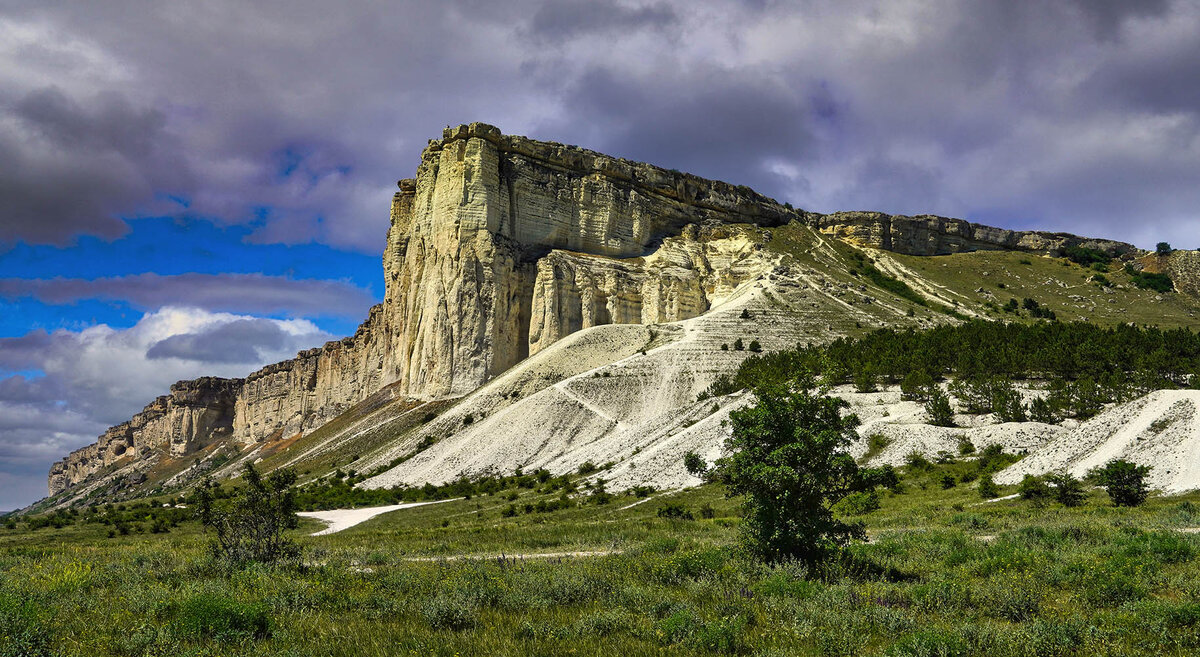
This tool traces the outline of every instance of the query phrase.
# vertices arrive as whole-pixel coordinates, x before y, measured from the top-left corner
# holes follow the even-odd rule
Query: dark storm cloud
[[[179,305],[218,311],[314,317],[322,316],[363,317],[374,300],[368,291],[346,282],[322,280],[300,280],[257,274],[202,274],[160,275],[148,273],[135,275],[94,279],[26,279],[12,278],[0,279],[0,299],[32,297],[44,303],[57,305],[88,299],[124,301],[140,309],[156,309],[164,306]]]
[[[344,3],[334,11],[319,2],[30,5],[1,15],[0,75],[0,191],[6,205],[1,238],[64,242],[80,232],[112,236],[126,229],[116,216],[162,208],[162,194],[180,195],[191,213],[256,226],[255,242],[318,242],[369,251],[382,247],[393,180],[410,175],[420,148],[445,125],[483,119],[515,134],[547,137],[761,187],[763,192],[818,210],[860,208],[992,217],[1011,224],[1035,217],[1048,227],[1151,242],[1158,236],[1186,236],[1193,198],[1180,180],[1200,165],[1193,128],[1197,119],[1200,4],[1189,0],[1034,2],[925,2],[525,1],[502,4],[461,0],[456,2]]]
[[[170,358],[218,363],[240,363],[251,362],[261,359],[263,351],[277,351],[285,345],[288,336],[275,322],[259,319],[243,319],[215,326],[205,331],[171,336],[154,344],[147,350],[146,355],[151,360]]]
[[[1132,2],[1128,0],[1073,0],[1073,3],[1083,16],[1090,20],[1100,37],[1106,39],[1116,38],[1123,23],[1128,19],[1161,16],[1166,12],[1170,4],[1167,0],[1138,0]]]
[[[748,70],[734,71],[708,66],[686,73],[656,73],[652,80],[624,77],[602,67],[584,73],[568,94],[564,114],[569,118],[550,129],[562,136],[570,133],[574,125],[582,125],[592,132],[593,148],[635,160],[644,160],[709,177],[752,186],[767,194],[779,190],[778,177],[766,168],[771,159],[783,157],[804,157],[813,142],[809,127],[813,101],[802,89],[790,88]]]
[[[585,33],[599,33],[643,29],[663,30],[675,26],[679,20],[673,8],[662,2],[638,7],[627,6],[611,0],[570,0],[543,4],[535,11],[529,23],[529,33],[537,39],[546,42],[564,42]]]
[[[116,92],[102,92],[77,103],[58,88],[38,88],[4,106],[0,95],[0,110],[11,119],[0,128],[0,243],[17,239],[65,245],[75,234],[86,233],[111,238],[123,234],[128,228],[117,214],[134,211],[152,202],[156,193],[171,193],[187,178],[186,166],[170,151],[172,138],[164,134],[164,117],[156,109],[135,107]]]

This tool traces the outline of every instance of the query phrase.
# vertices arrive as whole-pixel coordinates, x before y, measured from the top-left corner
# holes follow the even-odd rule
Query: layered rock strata
[[[130,420],[110,428],[93,444],[77,450],[53,465],[49,475],[49,487],[52,494],[68,487],[109,466],[129,460],[148,456],[156,450],[162,449],[169,455],[179,457],[215,441],[229,438],[233,429],[233,400],[242,381],[208,377],[195,380],[178,382],[171,387],[168,395],[160,396]]]
[[[1130,244],[1109,240],[1087,238],[1064,233],[1007,230],[969,222],[965,220],[928,215],[911,216],[889,215],[877,212],[840,212],[827,215],[806,213],[806,220],[821,231],[858,244],[903,254],[929,256],[984,250],[1015,250],[1060,257],[1069,247],[1080,247],[1098,250],[1115,257],[1139,253],[1138,248]]]
[[[578,330],[602,324],[666,322],[696,317],[742,282],[762,272],[766,259],[749,257],[765,241],[754,232],[791,221],[805,221],[830,234],[877,248],[922,255],[1004,248],[1054,253],[1075,244],[1119,254],[1134,250],[1130,245],[1063,235],[1006,231],[941,217],[894,217],[877,213],[812,214],[794,210],[746,188],[604,155],[577,147],[507,135],[488,125],[476,123],[448,129],[424,150],[414,179],[401,180],[391,205],[391,223],[383,256],[386,294],[354,335],[234,380],[203,379],[179,384],[132,420],[109,430],[93,445],[78,450],[53,466],[49,479],[50,493],[57,493],[122,460],[164,454],[180,458],[217,438],[248,446],[312,430],[388,384],[416,399],[463,396],[533,353]]]

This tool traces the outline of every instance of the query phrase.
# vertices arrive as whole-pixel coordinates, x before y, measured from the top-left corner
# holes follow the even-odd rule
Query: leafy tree
[[[1082,505],[1086,495],[1081,481],[1066,471],[1052,473],[1045,476],[1046,481],[1054,486],[1054,498],[1061,504],[1067,507],[1076,507]]]
[[[211,479],[204,482],[197,492],[198,504],[197,516],[206,529],[212,530],[216,535],[210,549],[215,557],[231,565],[240,565],[252,562],[271,563],[299,558],[301,548],[284,535],[284,531],[298,527],[297,507],[292,487],[296,480],[296,474],[288,469],[277,470],[264,478],[251,463],[246,463],[243,472],[244,487],[231,499],[218,501],[215,494],[216,485]]]
[[[1167,242],[1159,242],[1156,246],[1156,254],[1161,257],[1168,256],[1173,252],[1171,245]]]
[[[955,427],[954,414],[947,393],[938,386],[934,386],[929,393],[929,398],[925,405],[925,409],[930,419],[930,423],[936,426],[949,427]]]
[[[1089,477],[1106,490],[1111,499],[1116,506],[1140,506],[1148,496],[1148,488],[1145,479],[1153,467],[1138,465],[1123,459],[1114,459],[1089,473]]]
[[[783,386],[766,386],[755,389],[757,404],[731,413],[732,434],[724,443],[731,456],[717,460],[712,477],[726,486],[728,496],[745,496],[742,530],[747,547],[756,556],[767,561],[794,559],[817,562],[853,539],[861,539],[866,535],[861,525],[846,523],[836,518],[830,508],[851,493],[870,489],[873,483],[866,478],[846,449],[856,437],[857,417],[840,413],[848,404],[844,400],[811,391],[811,380],[801,382],[795,391]]]

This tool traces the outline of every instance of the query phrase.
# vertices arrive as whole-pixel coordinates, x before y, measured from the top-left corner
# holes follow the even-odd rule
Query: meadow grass
[[[210,560],[198,525],[189,521],[165,534],[134,533],[109,537],[106,526],[91,524],[0,531],[0,655],[708,655],[1191,655],[1200,651],[1200,536],[1178,530],[1200,525],[1200,495],[1153,497],[1140,509],[1113,508],[1101,491],[1093,491],[1082,508],[1034,507],[1018,499],[982,503],[972,483],[944,489],[936,482],[954,465],[938,465],[904,477],[902,493],[881,492],[881,509],[862,515],[873,541],[854,545],[841,558],[819,569],[754,563],[738,551],[737,505],[713,485],[651,497],[617,496],[610,503],[504,517],[508,492],[399,511],[331,536],[307,537],[321,525],[307,520],[296,534],[306,549],[305,565],[225,571]],[[496,556],[581,550],[613,550],[608,556],[546,559]],[[691,511],[696,520],[659,518],[656,510],[670,501]],[[548,496],[525,489],[515,502],[520,506]],[[423,560],[465,554],[473,559]]]

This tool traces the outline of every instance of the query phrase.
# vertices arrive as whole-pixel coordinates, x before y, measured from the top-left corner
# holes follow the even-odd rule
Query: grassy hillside
[[[976,465],[968,461],[922,467],[904,474],[901,491],[882,494],[880,509],[860,516],[874,540],[854,546],[846,560],[815,573],[796,566],[766,567],[738,556],[736,505],[713,486],[648,497],[626,496],[544,513],[523,509],[559,494],[522,488],[385,515],[337,535],[308,537],[319,525],[310,521],[297,534],[306,551],[307,566],[222,572],[207,560],[197,525],[186,521],[165,533],[148,533],[150,521],[133,521],[126,536],[109,525],[68,521],[60,527],[0,529],[0,654],[125,655],[640,655],[644,654],[871,655],[1188,655],[1200,650],[1200,536],[1182,530],[1200,526],[1200,494],[1171,498],[1154,497],[1142,509],[1115,508],[1096,490],[1081,508],[1035,507],[1018,499],[983,502],[968,480]],[[575,558],[497,558],[505,554],[612,551],[610,555]],[[694,520],[659,518],[660,508],[679,504]],[[149,517],[165,511],[141,509]]]

